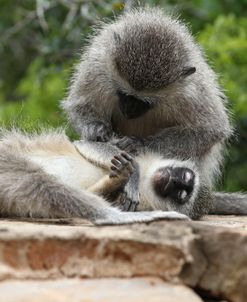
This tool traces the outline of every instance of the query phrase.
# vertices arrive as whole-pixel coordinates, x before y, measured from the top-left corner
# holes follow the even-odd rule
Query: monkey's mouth
[[[156,171],[154,177],[154,188],[157,194],[164,198],[169,198],[176,202],[180,204],[185,204],[190,198],[193,192],[195,180],[195,173],[191,170],[187,168],[179,167],[173,168],[175,167],[164,167],[166,168],[161,168]]]
[[[153,108],[154,105],[150,103],[140,99],[132,95],[128,95],[118,90],[117,95],[118,93],[119,107],[121,112],[126,119],[134,119],[140,117]]]

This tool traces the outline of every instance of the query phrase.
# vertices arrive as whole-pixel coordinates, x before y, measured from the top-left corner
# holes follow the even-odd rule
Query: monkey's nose
[[[193,171],[187,168],[179,167],[173,168],[175,167],[164,167],[166,168],[161,168],[155,173],[154,180],[154,187],[156,192],[161,196],[165,198],[168,197],[173,201],[177,203],[182,204],[186,203],[189,199],[193,191],[194,187],[194,183],[195,175]]]
[[[168,185],[170,181],[171,177],[170,173],[169,168],[160,168],[155,174],[154,179],[154,183],[157,184],[157,187],[162,188],[162,191],[166,191],[165,190]]]
[[[166,188],[167,194],[167,196],[171,197],[173,200],[181,204],[182,204],[186,203],[189,199],[192,193],[194,188],[195,174],[193,171],[187,168],[178,167],[170,170],[170,178],[169,183]]]

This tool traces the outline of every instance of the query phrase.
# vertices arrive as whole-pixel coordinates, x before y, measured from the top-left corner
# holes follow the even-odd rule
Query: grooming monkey
[[[103,142],[115,142],[116,146],[129,153],[141,154],[156,152],[166,158],[185,161],[190,160],[196,168],[203,180],[202,189],[203,194],[198,194],[197,201],[200,209],[204,204],[205,212],[222,213],[247,213],[247,200],[246,195],[217,193],[213,192],[214,183],[219,173],[225,143],[232,133],[232,128],[230,124],[226,107],[226,98],[218,84],[216,75],[208,65],[199,46],[195,42],[185,25],[177,19],[167,15],[160,9],[145,8],[127,12],[111,23],[102,25],[96,32],[83,54],[74,74],[68,95],[62,104],[72,124],[84,140]],[[139,200],[136,188],[136,177],[133,173],[125,188],[125,201],[123,198],[123,210],[136,210]],[[109,161],[109,155],[103,151],[100,157],[101,163]],[[191,207],[188,198],[187,207]]]
[[[16,131],[2,131],[0,138],[0,217],[41,217],[46,218],[75,217],[86,218],[98,225],[111,224],[122,224],[138,222],[148,222],[163,219],[189,219],[185,215],[188,211],[185,200],[190,198],[196,214],[198,206],[194,201],[197,194],[197,185],[200,176],[189,168],[195,168],[191,162],[177,162],[162,159],[159,155],[150,155],[146,158],[141,156],[137,158],[140,169],[140,201],[139,210],[147,212],[121,212],[117,207],[113,207],[111,203],[117,200],[117,197],[133,172],[137,163],[128,154],[109,144],[90,142],[81,142],[78,149],[62,132],[45,133],[38,135],[26,135]],[[102,166],[93,159],[103,150],[113,156],[109,164]],[[181,202],[180,208],[173,203],[174,193]],[[180,181],[180,188],[176,193],[173,187],[175,182]],[[87,150],[91,150],[91,155],[87,157]],[[160,209],[164,211],[154,211]]]

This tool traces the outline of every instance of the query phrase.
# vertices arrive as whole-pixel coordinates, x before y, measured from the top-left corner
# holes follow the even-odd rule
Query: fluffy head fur
[[[138,91],[145,89],[160,89],[185,76],[189,66],[192,64],[190,56],[191,52],[188,43],[191,39],[189,34],[186,28],[176,20],[163,15],[161,11],[153,9],[153,10],[143,12],[140,19],[140,12],[136,11],[126,15],[119,20],[113,33],[114,41],[113,61],[116,65],[116,68],[121,76],[128,81],[131,86]]]

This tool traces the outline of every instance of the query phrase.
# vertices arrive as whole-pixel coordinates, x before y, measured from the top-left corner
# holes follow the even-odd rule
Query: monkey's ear
[[[121,42],[121,38],[119,34],[115,32],[114,31],[113,35],[116,43],[120,43]]]
[[[183,68],[182,72],[182,76],[185,77],[186,77],[196,72],[196,68],[194,67],[187,66]]]

